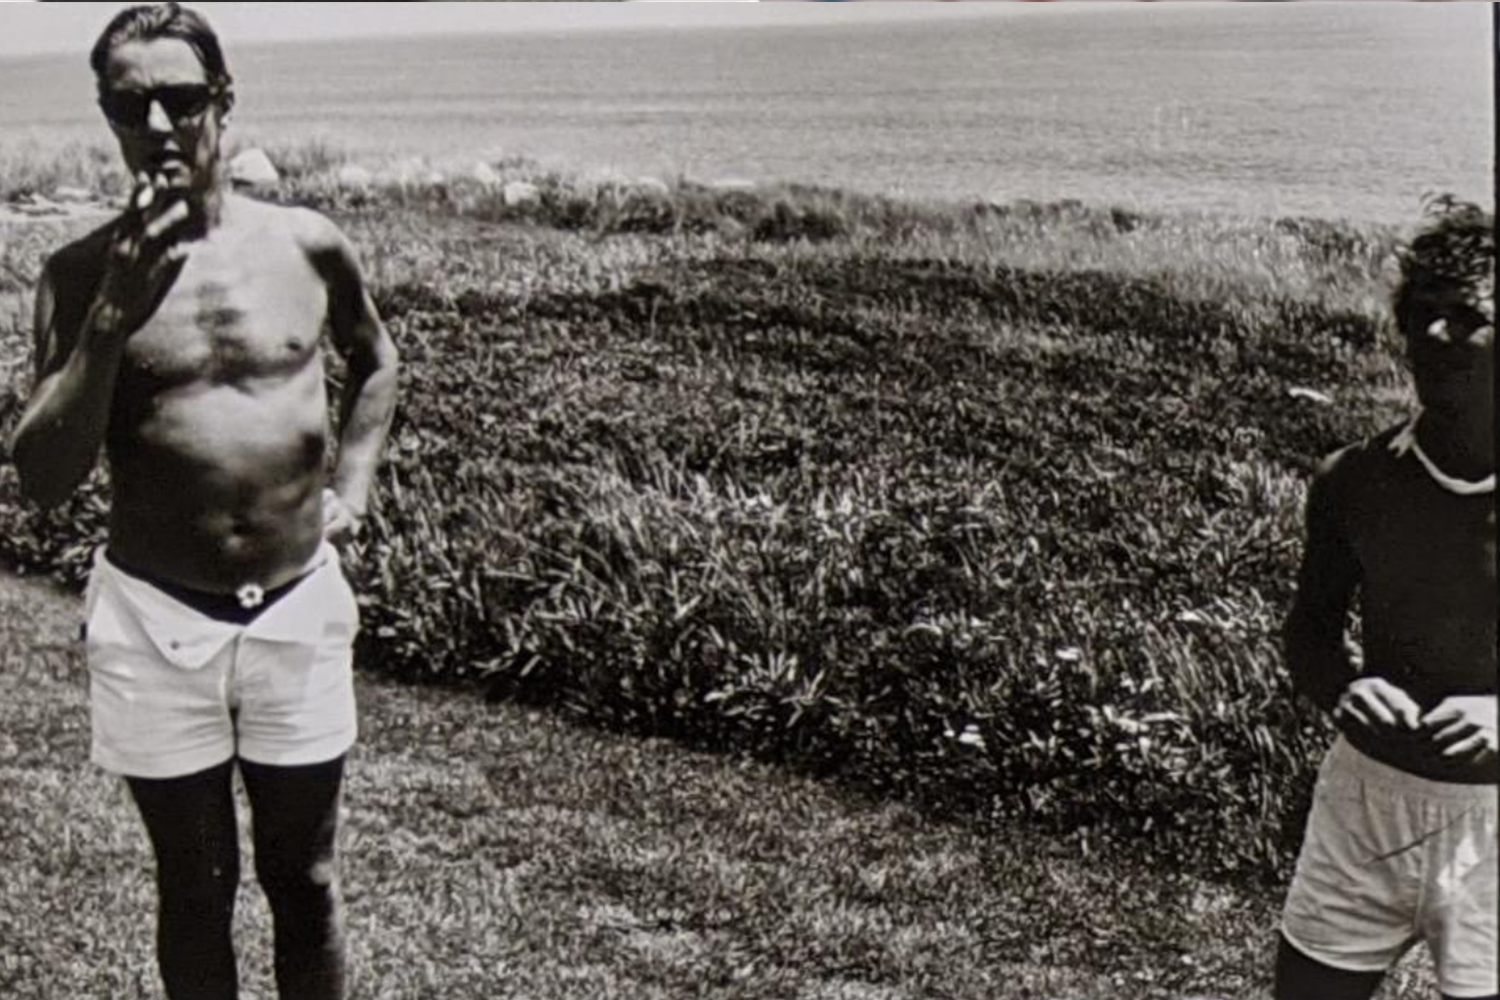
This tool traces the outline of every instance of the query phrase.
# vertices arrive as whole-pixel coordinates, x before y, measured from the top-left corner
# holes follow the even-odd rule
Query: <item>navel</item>
[[[230,523],[226,534],[221,537],[220,548],[226,558],[235,559],[240,558],[249,550],[252,543],[250,528],[247,523],[237,520]]]

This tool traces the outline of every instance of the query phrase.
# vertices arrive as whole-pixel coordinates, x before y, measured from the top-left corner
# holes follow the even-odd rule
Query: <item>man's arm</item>
[[[1352,457],[1346,452],[1323,463],[1314,478],[1307,501],[1305,549],[1298,580],[1297,594],[1283,630],[1286,661],[1295,688],[1331,715],[1342,728],[1415,730],[1422,712],[1406,692],[1380,677],[1362,677],[1348,643],[1347,620],[1353,597],[1362,580],[1362,570],[1344,529],[1345,506],[1339,486],[1348,469],[1340,465]]]
[[[51,262],[44,271],[37,290],[34,317],[35,380],[33,390],[11,442],[11,452],[17,467],[23,495],[43,508],[61,504],[91,472],[95,464],[107,430],[123,341],[103,322],[98,309],[90,310],[78,325],[60,319]]]
[[[51,258],[38,285],[34,318],[35,385],[10,444],[24,495],[44,508],[61,504],[90,474],[106,437],[120,362],[127,339],[153,312],[184,253],[170,238],[187,218],[187,205],[158,197],[148,177],[140,179],[126,214],[112,227]]]
[[[335,347],[346,360],[348,371],[340,406],[340,430],[337,463],[332,480],[333,494],[325,512],[328,536],[337,541],[355,534],[365,515],[378,463],[393,418],[397,394],[399,361],[397,349],[383,325],[368,290],[353,247],[335,225],[317,215],[313,219],[311,257],[328,290],[330,329]]]
[[[1337,487],[1334,480],[1337,456],[1320,466],[1311,484],[1306,507],[1306,541],[1293,605],[1284,625],[1283,638],[1286,662],[1295,688],[1325,711],[1332,713],[1347,685],[1358,676],[1347,636],[1348,613],[1361,577],[1358,561],[1341,527]]]

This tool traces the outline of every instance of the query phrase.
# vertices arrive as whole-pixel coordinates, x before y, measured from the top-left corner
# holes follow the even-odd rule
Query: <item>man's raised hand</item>
[[[176,196],[163,177],[153,178],[143,171],[136,178],[136,185],[114,238],[95,306],[96,329],[122,336],[136,330],[150,317],[173,270],[186,257],[187,247],[180,239],[183,227],[193,215],[185,198]]]

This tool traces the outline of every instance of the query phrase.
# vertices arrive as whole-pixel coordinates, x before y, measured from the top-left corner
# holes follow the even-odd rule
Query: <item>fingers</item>
[[[143,171],[136,174],[134,178],[136,185],[131,198],[130,206],[136,213],[144,213],[156,199],[156,189],[148,173]]]
[[[358,538],[362,529],[362,520],[355,516],[332,489],[324,489],[322,499],[324,527],[324,537],[341,549]]]
[[[1464,718],[1461,708],[1449,699],[1440,704],[1424,716],[1421,721],[1424,727],[1430,728]]]
[[[139,213],[143,213],[154,205],[164,204],[167,196],[178,189],[165,174],[160,173],[153,175],[145,171],[140,171],[134,175],[135,186],[129,206]]]
[[[183,199],[163,200],[151,184],[144,184],[132,197],[132,207],[138,209],[132,224],[128,224],[121,230],[113,248],[113,263],[121,275],[153,275],[166,266],[183,261],[189,252],[185,242],[177,238],[192,218],[191,206]],[[153,205],[164,210],[147,220],[148,211]]]
[[[1466,734],[1472,734],[1480,730],[1468,719],[1458,719],[1451,724],[1433,734],[1431,739],[1440,744],[1444,744]]]
[[[322,496],[322,510],[325,532],[332,532],[342,522],[350,521],[346,510],[332,489],[324,489]]]
[[[336,516],[325,523],[325,535],[331,538],[336,536],[351,539],[359,535],[362,527],[361,523],[345,512]]]
[[[1379,678],[1367,678],[1351,683],[1342,696],[1334,714],[1347,716],[1365,727],[1403,728],[1414,731],[1421,727],[1421,711],[1419,706],[1402,690]]]
[[[1392,712],[1400,723],[1410,730],[1418,730],[1421,724],[1422,708],[1403,689],[1381,681],[1378,690],[1379,696]]]
[[[1371,724],[1370,719],[1356,707],[1352,701],[1347,700],[1340,703],[1335,709],[1334,713],[1335,717],[1348,717],[1362,727],[1369,728]]]
[[[154,242],[160,239],[172,229],[188,221],[191,216],[190,208],[186,201],[179,200],[172,203],[171,207],[147,224],[143,233],[144,239],[149,242]]]
[[[1368,688],[1362,688],[1353,694],[1352,700],[1364,714],[1387,726],[1395,726],[1397,722],[1397,715],[1388,704],[1386,700],[1378,696],[1377,692],[1373,691]]]
[[[1482,761],[1497,754],[1497,742],[1492,699],[1481,697],[1457,697],[1448,699],[1424,716],[1422,721],[1434,745],[1441,748],[1441,757],[1452,760]]]
[[[1335,719],[1370,730],[1378,737],[1380,730],[1398,728],[1424,733],[1434,750],[1439,750],[1444,759],[1478,763],[1500,755],[1500,740],[1496,733],[1493,697],[1450,698],[1425,714],[1411,697],[1398,687],[1378,677],[1363,677],[1346,687],[1333,712]]]
[[[324,524],[324,536],[326,540],[342,553],[347,553],[349,549],[359,538],[361,531],[361,524],[346,513]]]
[[[149,242],[158,240],[173,228],[187,221],[192,216],[190,207],[179,191],[164,174],[152,175],[143,171],[135,175],[135,188],[130,198],[128,215],[132,217],[131,231]]]
[[[1467,758],[1482,759],[1496,753],[1492,735],[1479,731],[1445,748],[1442,752],[1443,758]]]

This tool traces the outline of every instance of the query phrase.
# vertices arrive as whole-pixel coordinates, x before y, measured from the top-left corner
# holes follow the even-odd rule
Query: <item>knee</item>
[[[338,874],[336,858],[329,856],[310,860],[278,857],[273,855],[257,857],[256,867],[257,879],[274,906],[279,903],[314,905],[325,902],[330,906],[336,900],[338,891]]]
[[[238,859],[230,855],[222,858],[190,866],[161,866],[158,870],[158,892],[163,909],[168,912],[184,914],[195,918],[208,914],[225,913],[232,910],[237,893],[241,874]]]
[[[302,955],[338,948],[342,937],[342,917],[335,858],[330,857],[303,864],[282,863],[273,859],[257,866],[257,876],[271,909],[276,927],[278,956]]]

